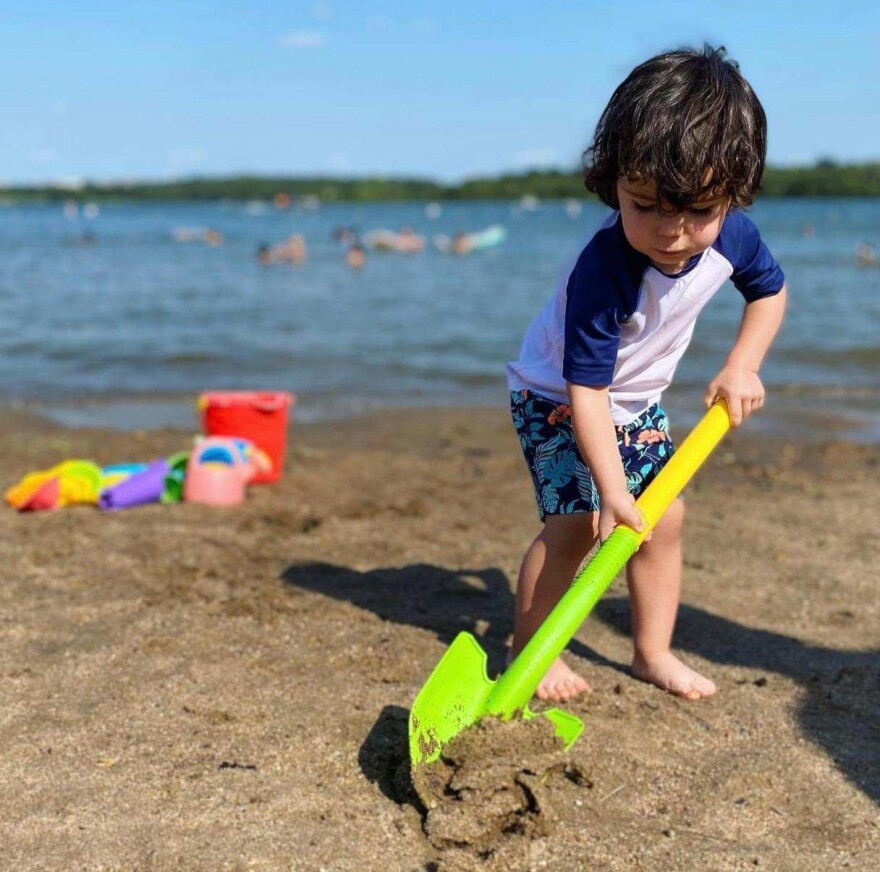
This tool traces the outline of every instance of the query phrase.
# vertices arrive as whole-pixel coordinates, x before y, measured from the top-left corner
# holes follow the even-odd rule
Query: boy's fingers
[[[626,521],[627,525],[631,527],[638,532],[641,532],[644,526],[644,518],[640,511],[635,509],[630,512],[630,516]]]
[[[707,408],[711,407],[715,400],[717,395],[716,391],[713,385],[710,385],[704,394],[704,403]]]
[[[735,428],[743,421],[743,404],[741,398],[735,398],[727,397],[726,399],[731,419],[732,424]]]

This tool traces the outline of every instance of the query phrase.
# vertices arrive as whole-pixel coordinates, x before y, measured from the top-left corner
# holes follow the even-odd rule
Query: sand
[[[719,682],[719,694],[698,705],[673,698],[629,676],[628,611],[620,579],[581,630],[567,657],[594,685],[594,693],[565,707],[586,722],[585,734],[569,752],[530,756],[529,742],[510,734],[506,750],[489,741],[459,762],[458,792],[488,787],[478,813],[427,814],[409,779],[406,748],[407,707],[452,638],[461,628],[475,632],[498,668],[511,627],[511,589],[522,552],[538,528],[524,465],[503,411],[432,411],[395,410],[382,416],[293,428],[289,473],[279,486],[253,488],[244,507],[154,506],[108,515],[87,507],[29,516],[0,510],[0,868],[12,870],[534,870],[875,870],[880,852],[880,614],[876,542],[880,448],[836,442],[801,445],[732,434],[688,490],[684,603],[675,642],[680,655]],[[4,416],[1,482],[74,455],[110,462],[146,459],[181,448],[181,433],[68,430],[10,411]]]

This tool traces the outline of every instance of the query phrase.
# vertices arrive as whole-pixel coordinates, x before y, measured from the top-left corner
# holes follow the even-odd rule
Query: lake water
[[[98,215],[66,217],[60,206],[6,206],[0,210],[0,399],[40,408],[65,423],[131,427],[192,426],[192,400],[200,390],[214,388],[275,388],[297,393],[296,417],[312,421],[386,406],[505,405],[504,366],[517,352],[525,327],[554,289],[607,210],[591,203],[572,217],[560,202],[545,202],[530,211],[505,202],[443,204],[440,216],[430,219],[424,204],[337,205],[281,211],[256,203],[101,205]],[[857,242],[880,243],[880,200],[796,200],[759,202],[750,213],[786,273],[791,293],[790,312],[763,373],[769,402],[755,428],[823,437],[880,438],[880,268],[858,267],[853,254]],[[411,256],[369,253],[365,270],[356,274],[343,264],[343,247],[330,237],[337,225],[354,225],[361,230],[408,225],[429,236],[483,228],[494,223],[507,227],[504,245],[459,258],[431,249]],[[734,336],[743,305],[739,294],[728,284],[705,310],[666,406],[683,423],[695,419],[704,386],[721,364]],[[254,254],[259,243],[274,243],[295,231],[306,236],[310,258],[300,266],[258,264]],[[218,228],[226,238],[219,248],[173,241],[172,229],[198,226]],[[76,244],[85,231],[95,236],[92,244]]]

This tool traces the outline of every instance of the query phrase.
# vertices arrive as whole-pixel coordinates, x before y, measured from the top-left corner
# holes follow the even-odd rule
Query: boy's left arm
[[[746,305],[736,341],[723,367],[708,386],[704,398],[707,407],[711,406],[716,398],[723,398],[727,402],[733,426],[738,426],[748,418],[751,413],[763,405],[765,392],[758,374],[761,364],[782,322],[786,303],[786,288],[784,284],[778,293],[752,301]]]

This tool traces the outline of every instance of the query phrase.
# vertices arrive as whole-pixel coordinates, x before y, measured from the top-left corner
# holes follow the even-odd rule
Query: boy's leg
[[[525,645],[570,585],[582,560],[595,543],[597,535],[597,512],[562,515],[547,515],[543,529],[526,552],[521,566],[517,588],[515,612],[515,628],[511,654],[515,656]],[[561,659],[557,659],[539,684],[535,694],[542,700],[564,702],[589,689],[584,679],[572,671]]]
[[[671,653],[670,648],[680,596],[681,578],[681,536],[685,504],[678,498],[655,528],[651,537],[630,560],[627,569],[627,578],[630,592],[634,646],[633,675],[678,696],[695,700],[712,695],[716,689],[714,683],[688,667]]]

